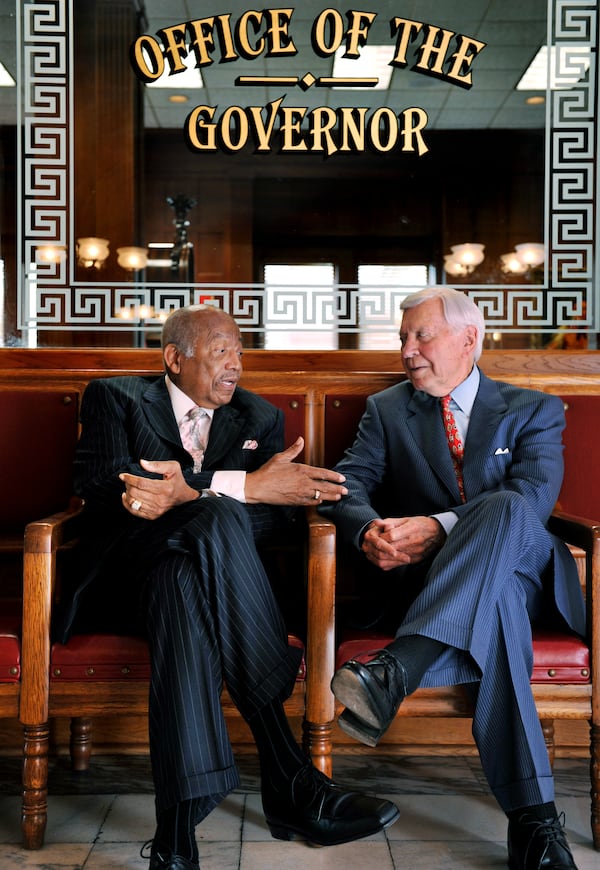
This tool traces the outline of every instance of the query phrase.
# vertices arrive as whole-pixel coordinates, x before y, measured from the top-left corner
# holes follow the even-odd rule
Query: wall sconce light
[[[540,243],[535,243],[527,242],[515,246],[516,256],[527,268],[535,268],[543,263],[545,259],[545,246]]]
[[[148,257],[146,248],[131,246],[126,247],[117,248],[117,261],[119,266],[129,271],[137,271],[146,268]]]
[[[506,274],[523,274],[528,270],[528,266],[521,261],[515,251],[501,255],[501,269]]]
[[[66,250],[64,247],[52,245],[42,246],[36,248],[36,260],[38,263],[51,264],[58,264],[66,258]]]
[[[100,268],[109,255],[109,240],[92,237],[77,238],[77,255],[79,264],[87,268]]]
[[[484,245],[476,243],[467,243],[463,244],[451,246],[452,256],[453,261],[464,267],[466,274],[470,274],[484,259]]]
[[[444,269],[447,274],[456,277],[467,275],[468,273],[465,266],[454,260],[453,255],[449,254],[444,256]]]

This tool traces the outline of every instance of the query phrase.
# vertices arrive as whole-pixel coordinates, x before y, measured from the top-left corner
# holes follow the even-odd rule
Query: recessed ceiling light
[[[363,46],[360,50],[360,57],[355,59],[342,57],[345,49],[341,48],[336,51],[333,69],[333,77],[343,79],[378,79],[377,84],[372,87],[354,87],[350,85],[339,85],[340,88],[344,87],[353,89],[386,90],[389,86],[393,69],[389,64],[394,55],[395,47],[386,45],[374,45],[370,46]]]
[[[179,104],[188,102],[189,97],[183,94],[173,94],[169,95],[168,99],[170,102]]]
[[[540,95],[536,96],[533,96],[526,98],[525,103],[529,105],[539,105],[545,103],[545,97]]]
[[[539,50],[516,87],[517,90],[546,90],[550,81],[550,90],[568,89],[577,84],[584,76],[590,65],[590,47],[577,44],[564,43],[559,45],[551,46],[548,53],[548,46],[542,46]]]
[[[16,86],[16,82],[0,61],[0,87],[12,87]]]
[[[196,59],[193,52],[182,59],[187,70],[169,75],[169,67],[165,64],[165,70],[159,78],[152,82],[146,84],[146,87],[155,88],[168,88],[176,90],[191,89],[198,89],[203,87],[203,80],[199,69],[195,67]],[[151,69],[149,58],[146,58],[148,64]]]

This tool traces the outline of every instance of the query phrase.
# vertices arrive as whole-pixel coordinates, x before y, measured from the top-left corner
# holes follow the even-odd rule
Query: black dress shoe
[[[199,870],[199,865],[198,861],[194,862],[175,854],[168,848],[163,846],[159,843],[154,844],[153,841],[148,841],[142,848],[140,853],[142,857],[149,857],[144,855],[144,851],[148,846],[152,846],[150,858],[149,870]]]
[[[285,793],[263,785],[262,802],[267,823],[274,839],[291,840],[297,837],[307,840],[314,845],[329,846],[353,841],[373,834],[386,828],[399,818],[399,810],[392,802],[375,797],[343,789],[315,768],[311,763],[306,763],[296,774]]]
[[[348,661],[335,673],[331,683],[331,688],[337,699],[347,708],[339,719],[339,725],[348,733],[370,746],[376,746],[378,741],[392,723],[402,701],[407,695],[407,676],[403,664],[392,654],[383,648],[369,663],[363,664],[355,660]]]
[[[541,819],[526,811],[515,821],[509,822],[508,835],[508,847],[509,867],[513,870],[573,870],[577,870],[559,817]]]

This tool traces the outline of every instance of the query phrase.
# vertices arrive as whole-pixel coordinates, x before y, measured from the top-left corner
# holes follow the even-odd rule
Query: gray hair
[[[163,350],[168,344],[174,344],[185,358],[193,357],[197,341],[201,332],[206,330],[210,315],[229,317],[227,313],[210,305],[202,304],[200,305],[192,305],[173,310],[169,315],[163,326],[161,341]],[[195,316],[200,312],[206,312],[206,316],[202,317]]]
[[[445,320],[453,330],[458,331],[468,326],[474,326],[477,331],[477,340],[473,359],[477,361],[481,356],[485,334],[485,323],[483,315],[477,305],[463,292],[451,287],[442,285],[431,286],[410,294],[400,303],[400,309],[404,311],[413,308],[426,301],[440,299],[442,304]]]

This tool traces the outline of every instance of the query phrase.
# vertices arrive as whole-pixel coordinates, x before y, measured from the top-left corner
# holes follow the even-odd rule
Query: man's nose
[[[406,359],[411,357],[418,353],[418,343],[413,339],[407,337],[402,343],[401,352],[402,357]]]
[[[242,366],[241,359],[237,351],[232,351],[227,355],[226,364],[225,362],[227,368],[232,369],[241,370]]]

